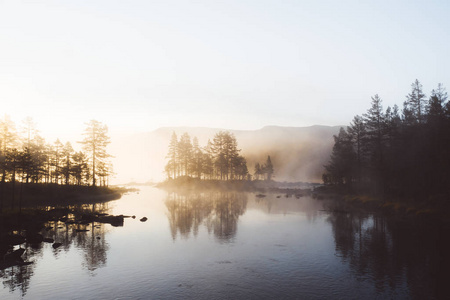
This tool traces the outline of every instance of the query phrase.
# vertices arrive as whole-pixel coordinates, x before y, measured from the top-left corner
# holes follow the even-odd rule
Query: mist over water
[[[127,298],[140,299],[170,298],[175,299],[246,299],[250,298],[285,299],[300,298],[321,299],[325,298],[390,299],[444,299],[450,292],[446,283],[446,271],[449,267],[448,246],[441,242],[449,231],[433,222],[412,220],[360,212],[343,212],[335,209],[333,200],[317,200],[308,196],[298,197],[277,193],[265,193],[264,197],[252,192],[207,191],[203,192],[185,191],[173,192],[143,186],[139,193],[130,193],[119,200],[96,206],[88,205],[85,209],[114,214],[135,215],[136,219],[126,218],[122,228],[94,222],[79,228],[75,225],[49,224],[55,226],[44,234],[63,244],[57,250],[45,243],[37,247],[25,245],[25,258],[33,264],[0,270],[0,279],[4,287],[0,291],[0,299],[86,298],[93,299]],[[139,221],[144,215],[149,219],[145,222]],[[84,228],[90,231],[75,231]]]
[[[204,1],[110,1],[0,1],[0,299],[450,299],[450,154],[450,103],[446,87],[450,68],[448,32],[450,25],[450,1],[278,1],[274,0]]]
[[[275,175],[275,181],[289,181],[320,182],[324,170],[323,166],[328,162],[334,140],[333,135],[338,133],[340,127],[336,126],[289,127],[269,126],[258,130],[230,130],[236,137],[241,154],[246,158],[249,173],[253,174],[255,163],[264,161],[269,154],[274,161]],[[170,139],[173,132],[180,136],[186,132],[193,138],[197,136],[200,146],[204,147],[209,139],[213,139],[214,135],[224,129],[188,127],[167,127],[150,132],[113,139],[109,148],[113,158],[116,175],[115,182],[122,183],[134,181],[138,182],[161,181],[168,177],[164,172],[164,167],[167,162],[166,156]]]

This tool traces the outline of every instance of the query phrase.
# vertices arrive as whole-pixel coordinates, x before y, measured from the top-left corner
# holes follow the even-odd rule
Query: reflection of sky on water
[[[429,298],[438,295],[447,295],[441,278],[433,279],[432,274],[439,274],[436,264],[439,252],[430,245],[440,240],[443,231],[426,235],[416,224],[414,231],[408,230],[411,224],[398,222],[393,219],[362,214],[340,212],[325,201],[304,197],[297,198],[274,194],[259,198],[253,193],[171,193],[144,186],[140,192],[126,195],[120,200],[108,203],[106,209],[112,214],[136,215],[135,219],[125,218],[124,228],[101,224],[99,228],[88,225],[89,232],[79,233],[63,228],[48,232],[64,244],[56,250],[49,244],[44,244],[38,249],[27,248],[28,261],[35,261],[19,276],[2,273],[3,288],[0,292],[0,299],[15,299],[23,295],[25,299],[46,298],[172,298],[176,299],[191,298],[203,299],[212,298],[305,298],[404,298],[416,296]],[[149,219],[145,223],[138,220],[145,216]]]

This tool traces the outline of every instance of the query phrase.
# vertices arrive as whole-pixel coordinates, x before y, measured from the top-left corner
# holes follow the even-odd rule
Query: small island
[[[227,131],[221,131],[216,133],[212,140],[210,138],[204,147],[200,147],[197,137],[191,138],[188,133],[184,133],[179,140],[175,132],[173,132],[169,145],[169,149],[166,157],[168,162],[165,168],[165,172],[167,176],[167,180],[159,184],[158,187],[171,188],[214,189],[251,190],[266,188],[274,188],[277,184],[273,181],[274,167],[270,155],[267,156],[267,160],[264,164],[256,163],[253,176],[248,170],[246,158],[240,154],[241,149],[238,148],[238,143],[234,134]]]

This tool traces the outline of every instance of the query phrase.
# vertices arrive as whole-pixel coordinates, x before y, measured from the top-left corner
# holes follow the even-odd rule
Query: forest
[[[110,141],[107,126],[95,120],[86,123],[83,140],[79,142],[82,147],[82,151],[75,151],[70,142],[63,143],[58,139],[52,143],[46,142],[44,138],[40,136],[31,117],[24,119],[22,126],[17,131],[15,123],[6,115],[0,122],[0,169],[1,183],[24,183],[65,185],[108,186],[108,179],[112,174],[112,165],[109,159],[110,155],[105,150]]]
[[[249,172],[246,160],[240,153],[235,135],[227,131],[221,131],[216,133],[212,141],[209,139],[205,147],[200,147],[196,137],[193,138],[191,143],[191,138],[188,133],[182,134],[179,140],[175,132],[173,132],[170,140],[168,153],[166,157],[168,161],[165,168],[165,172],[170,180],[181,177],[191,177],[206,180],[221,180],[225,181],[232,180],[250,180],[254,179],[259,180],[263,179],[268,180],[272,179],[274,171],[273,164],[269,155],[266,162],[266,164],[256,163],[253,177]]]
[[[432,90],[429,97],[427,97],[418,79],[411,86],[411,90],[403,104],[402,110],[396,105],[383,109],[382,100],[378,95],[372,96],[371,107],[364,114],[355,116],[347,128],[341,128],[339,134],[334,136],[335,141],[329,163],[325,167],[323,178],[323,184],[338,187],[347,192],[356,192],[376,194],[426,202],[446,200],[450,195],[450,104],[446,90],[442,84],[438,84],[437,88]]]

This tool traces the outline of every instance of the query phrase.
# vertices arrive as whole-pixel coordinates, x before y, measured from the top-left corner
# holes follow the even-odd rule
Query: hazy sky
[[[364,113],[369,106],[371,97],[378,92],[386,106],[403,102],[412,82],[417,78],[422,82],[427,95],[440,81],[449,88],[450,52],[450,1],[218,1],[94,1],[36,1],[0,1],[0,114],[8,113],[17,124],[27,116],[32,116],[44,136],[70,137],[81,132],[86,121],[94,118],[107,124],[112,133],[128,131],[148,131],[163,126],[204,126],[237,129],[257,129],[266,125],[303,126],[316,124],[333,125],[347,124],[354,115]]]

